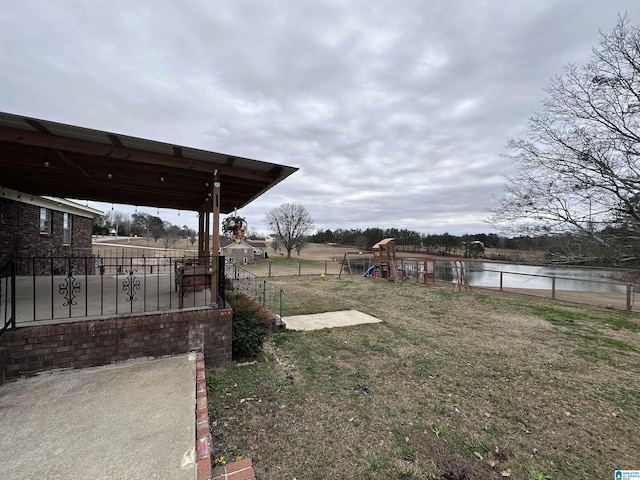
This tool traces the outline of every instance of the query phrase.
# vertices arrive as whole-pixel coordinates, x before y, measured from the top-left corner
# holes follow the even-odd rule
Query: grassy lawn
[[[383,323],[309,332],[282,331],[273,333],[256,364],[208,371],[210,413],[213,426],[213,457],[233,458],[239,455],[254,458],[258,479],[470,479],[503,478],[526,479],[611,479],[615,469],[637,469],[640,443],[640,315],[495,292],[454,293],[450,287],[427,288],[413,284],[397,284],[357,277],[352,280],[313,276],[276,278],[285,292],[285,316],[353,308],[383,319]]]

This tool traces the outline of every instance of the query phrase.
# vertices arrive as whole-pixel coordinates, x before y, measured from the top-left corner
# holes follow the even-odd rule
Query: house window
[[[70,245],[71,243],[71,218],[70,214],[64,212],[63,217],[63,245]]]
[[[41,234],[51,234],[51,210],[44,208],[40,208],[40,219],[39,230]]]

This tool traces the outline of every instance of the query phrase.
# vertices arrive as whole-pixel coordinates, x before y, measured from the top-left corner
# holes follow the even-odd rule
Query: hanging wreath
[[[224,234],[230,235],[232,240],[238,242],[242,240],[245,236],[247,229],[247,223],[245,219],[237,215],[232,215],[224,219],[222,223],[222,229]]]

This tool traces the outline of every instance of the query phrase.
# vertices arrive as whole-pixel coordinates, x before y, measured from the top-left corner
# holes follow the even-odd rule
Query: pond
[[[463,261],[466,277],[470,285],[482,287],[499,287],[501,273],[504,288],[543,289],[548,290],[552,288],[553,277],[555,280],[555,286],[556,290],[579,291],[608,292],[626,292],[626,283],[614,280],[616,272],[612,270],[597,268],[585,268],[554,266],[538,266],[471,261]],[[456,275],[453,263],[449,261],[436,261],[437,271],[436,280],[456,282]]]

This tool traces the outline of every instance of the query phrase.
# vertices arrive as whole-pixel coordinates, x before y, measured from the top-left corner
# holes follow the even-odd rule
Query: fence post
[[[503,289],[503,271],[500,271],[500,290],[502,293]]]
[[[284,290],[280,289],[279,309],[279,313],[280,319],[282,319],[282,315],[283,299],[283,291]]]
[[[325,259],[324,264],[324,273],[326,276],[327,272],[327,268],[328,266],[327,263],[328,263]]]
[[[263,308],[266,308],[266,287],[267,281],[265,280],[263,280],[263,296],[262,294],[263,301]]]
[[[555,290],[556,284],[556,277],[552,277],[552,299],[555,300],[556,298],[556,288]]]
[[[298,263],[298,276],[302,275],[301,274],[301,263],[300,261],[296,262]]]
[[[626,307],[627,311],[631,311],[632,304],[631,301],[631,296],[633,285],[630,283],[628,283],[627,286],[626,305]]]
[[[269,259],[268,264],[268,277],[270,278],[272,275],[272,263]]]

